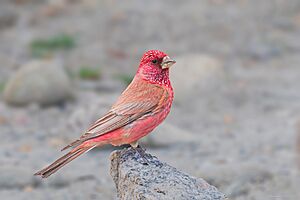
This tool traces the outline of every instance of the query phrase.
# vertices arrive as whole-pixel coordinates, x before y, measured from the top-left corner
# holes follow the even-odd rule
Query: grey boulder
[[[111,175],[116,185],[119,200],[135,200],[139,199],[148,200],[155,200],[160,199],[165,200],[169,199],[178,200],[188,199],[193,200],[219,200],[226,199],[225,195],[218,191],[216,187],[209,185],[204,179],[192,177],[165,163],[160,162],[158,159],[149,154],[145,154],[148,164],[146,166],[141,156],[134,150],[131,148],[127,150],[116,151],[111,154]]]
[[[4,92],[4,99],[8,104],[19,105],[26,105],[32,103],[36,103],[42,105],[46,105],[58,103],[66,100],[71,97],[73,93],[71,83],[69,78],[60,63],[52,61],[31,61],[20,68],[11,78],[6,85]]]

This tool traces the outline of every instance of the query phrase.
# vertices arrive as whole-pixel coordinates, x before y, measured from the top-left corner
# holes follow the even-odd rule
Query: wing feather
[[[122,127],[149,114],[153,114],[160,111],[162,103],[167,99],[165,94],[166,90],[162,86],[148,83],[141,79],[137,80],[136,77],[128,87],[122,94],[117,101],[112,107],[108,113],[91,125],[89,129],[77,140],[76,140],[64,148],[63,150],[73,146],[76,146],[90,139],[95,138],[117,129]]]

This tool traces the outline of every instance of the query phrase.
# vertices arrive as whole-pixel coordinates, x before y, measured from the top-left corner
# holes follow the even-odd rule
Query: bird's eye
[[[153,61],[152,59],[152,63],[155,64],[158,62],[155,58]]]

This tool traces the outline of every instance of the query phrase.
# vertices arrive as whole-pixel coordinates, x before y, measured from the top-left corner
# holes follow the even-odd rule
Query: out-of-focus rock
[[[236,176],[236,169],[234,166],[234,165],[227,164],[217,165],[209,163],[203,165],[197,175],[202,177],[210,183],[219,187],[222,186],[230,184],[234,179]]]
[[[251,188],[251,185],[255,184],[262,183],[271,179],[273,175],[269,170],[262,166],[253,164],[242,164],[238,165],[234,164],[225,164],[219,165],[205,164],[201,169],[201,173],[198,174],[205,178],[209,183],[221,188],[227,188],[223,190],[225,190],[228,197],[235,197],[247,194]]]
[[[271,58],[279,56],[282,52],[282,48],[280,48],[274,44],[266,44],[265,42],[261,41],[260,42],[252,43],[250,43],[249,47],[244,49],[246,52],[245,53],[253,59],[258,60],[267,60]]]
[[[300,168],[300,119],[297,124],[296,131],[296,138],[297,136],[296,141],[296,151],[297,157],[296,157],[299,170]]]
[[[23,66],[14,74],[6,85],[4,92],[4,98],[7,103],[15,105],[24,105],[32,103],[37,103],[41,105],[47,105],[62,102],[70,98],[73,95],[71,83],[69,79],[62,66],[56,62],[46,61],[33,61],[28,63]]]
[[[135,150],[132,149],[126,150],[116,151],[111,154],[111,175],[116,185],[119,199],[123,200],[140,199],[148,200],[165,199],[171,199],[178,200],[182,199],[207,200],[217,200],[226,199],[225,195],[218,191],[216,187],[209,185],[204,179],[192,177],[165,163],[160,162],[158,159],[149,154],[145,154],[145,156],[148,161],[148,165],[143,165],[143,160]]]
[[[68,5],[68,0],[48,0],[46,5],[42,8],[41,13],[44,16],[49,16],[47,17],[55,16],[63,12]]]
[[[148,147],[163,147],[176,144],[185,143],[191,143],[196,141],[197,139],[195,135],[187,131],[177,127],[168,123],[163,123],[156,129],[145,137],[140,140],[140,143]]]
[[[0,174],[0,189],[13,189],[11,188],[17,189],[21,189],[26,187],[27,186],[35,186],[41,183],[40,182],[40,181],[32,175],[32,171],[23,167],[1,166],[0,169],[1,173]]]
[[[270,180],[273,176],[271,172],[264,168],[256,166],[250,166],[248,167],[242,168],[242,173],[240,177],[227,187],[226,192],[229,196],[230,198],[234,198],[248,193],[248,191],[250,191],[252,186],[260,183],[264,183],[266,181]]]
[[[124,90],[124,86],[118,82],[118,81],[106,78],[98,81],[93,81],[89,80],[79,81],[77,83],[79,88],[83,90],[94,90],[98,92],[111,92],[120,91]]]
[[[194,97],[196,93],[206,90],[210,90],[218,85],[224,74],[222,65],[219,60],[213,57],[206,55],[201,55],[194,54],[180,57],[176,59],[176,66],[173,67],[170,73],[172,84],[174,88],[175,92],[175,101],[181,103],[182,103]]]
[[[49,0],[13,0],[13,2],[20,5],[32,3],[44,3]]]
[[[18,18],[18,15],[16,11],[12,9],[8,9],[4,7],[2,8],[0,8],[0,30],[14,25],[16,22]]]

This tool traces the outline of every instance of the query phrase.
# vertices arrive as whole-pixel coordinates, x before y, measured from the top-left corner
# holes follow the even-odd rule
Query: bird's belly
[[[153,115],[150,115],[142,117],[142,118],[132,122],[120,128],[107,133],[96,138],[91,141],[91,142],[98,143],[109,143],[115,146],[119,146],[125,144],[129,144],[134,142],[140,139],[148,134],[152,131],[161,123],[162,123],[169,113],[171,108],[173,97],[173,93],[170,94],[172,94],[168,102],[163,108],[161,111]]]
[[[155,115],[149,116],[139,120],[133,122],[121,128],[110,133],[108,134],[112,134],[109,141],[112,145],[119,146],[125,144],[129,144],[134,142],[147,135],[148,134],[160,124],[166,117],[168,113],[164,112],[162,112]]]

